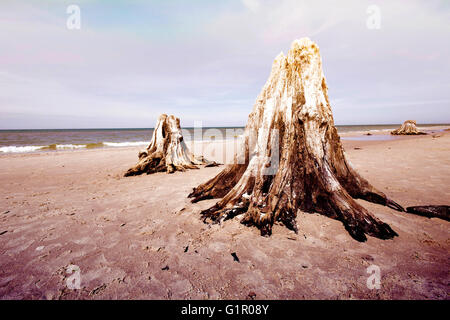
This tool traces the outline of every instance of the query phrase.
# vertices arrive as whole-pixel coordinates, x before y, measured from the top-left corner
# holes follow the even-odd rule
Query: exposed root
[[[406,212],[430,218],[436,217],[447,221],[450,221],[450,206],[444,205],[430,205],[426,206],[417,206],[407,207]]]

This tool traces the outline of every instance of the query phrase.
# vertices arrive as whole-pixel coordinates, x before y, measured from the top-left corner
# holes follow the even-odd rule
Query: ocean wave
[[[130,141],[126,142],[104,142],[81,144],[52,144],[44,146],[6,146],[0,147],[0,153],[24,153],[42,151],[70,150],[83,149],[89,149],[107,147],[116,147],[139,146],[145,146],[149,144],[149,142],[143,141],[137,141],[135,142]]]
[[[74,149],[79,149],[84,148],[87,146],[83,144],[53,144],[48,146],[48,149],[53,150],[57,150]]]
[[[7,153],[21,153],[37,151],[37,150],[45,148],[45,146],[6,146],[4,147],[0,147],[0,152]]]

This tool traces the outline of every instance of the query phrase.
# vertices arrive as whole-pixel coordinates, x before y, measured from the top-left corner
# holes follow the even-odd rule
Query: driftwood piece
[[[139,162],[125,173],[125,176],[131,176],[145,173],[149,174],[157,172],[163,172],[172,173],[176,171],[184,171],[187,169],[198,169],[198,165],[203,165],[214,166],[219,164],[208,161],[201,156],[194,156],[189,150],[184,142],[179,119],[172,115],[168,116],[165,114],[161,114],[158,119],[153,134],[151,142],[145,151],[142,151],[138,153]]]
[[[430,218],[437,217],[435,218],[440,218],[444,220],[450,221],[450,206],[446,205],[429,205],[427,206],[415,206],[407,207],[406,210],[409,214],[410,213],[423,216]]]
[[[416,126],[416,121],[414,120],[406,120],[401,126],[401,127],[395,130],[391,131],[391,134],[394,135],[425,135],[426,133],[419,131],[418,130]]]
[[[255,226],[260,229],[262,235],[270,235],[275,221],[279,221],[297,233],[296,217],[298,209],[308,212],[317,212],[341,221],[352,237],[360,241],[366,241],[366,234],[386,240],[397,235],[388,225],[372,215],[353,198],[358,198],[393,208],[400,211],[404,209],[370,184],[367,180],[360,176],[346,159],[338,133],[335,127],[328,95],[328,89],[322,69],[322,64],[318,46],[309,39],[295,40],[287,56],[280,52],[273,64],[270,76],[257,99],[244,131],[242,148],[235,157],[234,163],[228,166],[214,178],[195,188],[189,196],[193,202],[213,198],[223,198],[212,207],[201,212],[205,220],[219,222],[242,214],[241,223]]]

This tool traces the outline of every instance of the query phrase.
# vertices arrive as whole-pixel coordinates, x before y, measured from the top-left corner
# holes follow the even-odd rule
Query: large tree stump
[[[322,70],[322,64],[318,46],[307,38],[294,41],[287,57],[281,53],[275,58],[270,76],[258,97],[248,121],[243,138],[242,150],[236,155],[234,163],[228,166],[214,178],[195,188],[189,197],[193,198],[192,202],[213,198],[223,198],[212,207],[201,212],[205,220],[220,221],[242,214],[241,223],[258,227],[263,235],[270,235],[274,222],[279,221],[289,228],[297,232],[296,217],[298,209],[308,212],[317,212],[341,221],[352,237],[360,241],[366,241],[365,233],[382,239],[388,239],[398,235],[389,226],[373,216],[353,199],[358,198],[404,211],[401,206],[389,199],[358,174],[346,159],[334,122],[327,92],[328,88]]]
[[[145,151],[141,151],[138,156],[139,162],[125,173],[125,177],[145,173],[149,174],[157,172],[163,172],[172,173],[176,171],[184,171],[187,169],[198,169],[197,165],[205,164],[211,166],[217,164],[214,162],[209,162],[201,156],[194,156],[189,150],[184,142],[180,124],[180,120],[172,115],[168,116],[165,114],[161,114],[158,119],[153,134],[151,142]]]
[[[416,126],[416,121],[414,120],[406,120],[401,126],[401,127],[395,130],[391,131],[391,134],[394,135],[425,135],[426,133],[419,131],[418,130]]]

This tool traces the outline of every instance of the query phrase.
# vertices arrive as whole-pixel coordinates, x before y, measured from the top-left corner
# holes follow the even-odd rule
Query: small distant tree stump
[[[262,235],[271,235],[273,225],[277,220],[297,233],[296,219],[298,208],[307,212],[317,212],[341,221],[352,237],[359,241],[366,241],[366,234],[386,240],[397,235],[388,225],[372,215],[353,198],[358,198],[404,211],[402,207],[372,186],[369,182],[359,175],[346,159],[338,133],[335,128],[318,46],[308,39],[294,41],[286,57],[281,52],[274,61],[270,76],[258,97],[248,121],[243,138],[242,150],[236,155],[235,161],[215,177],[195,188],[189,197],[193,198],[192,202],[213,198],[223,198],[212,207],[200,213],[207,219],[218,222],[242,214],[241,223],[255,226],[260,229]]]
[[[395,130],[390,133],[393,135],[425,135],[426,133],[419,131],[418,130],[416,126],[416,121],[414,120],[408,120],[404,122],[400,128]]]
[[[125,176],[131,176],[145,173],[149,174],[159,172],[163,172],[172,173],[176,171],[184,171],[188,169],[198,169],[198,165],[214,166],[219,164],[208,161],[201,156],[194,156],[189,150],[184,142],[179,119],[172,115],[168,116],[165,114],[161,114],[158,119],[153,134],[151,142],[145,151],[140,151],[138,155],[139,162],[125,173]]]

